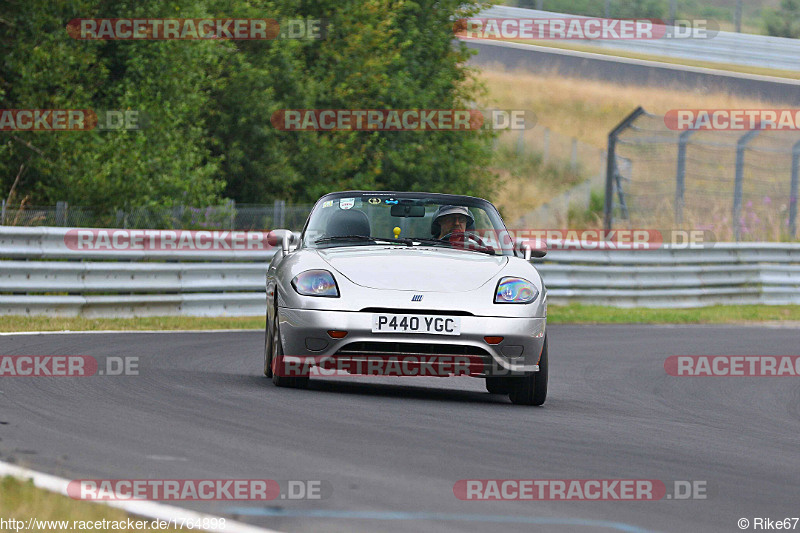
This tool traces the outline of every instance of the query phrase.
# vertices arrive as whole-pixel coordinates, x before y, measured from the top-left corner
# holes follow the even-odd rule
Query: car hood
[[[390,248],[362,247],[346,247],[317,250],[318,255],[335,270],[355,284],[365,287],[377,289],[442,292],[461,292],[474,290],[494,278],[508,262],[508,258],[504,256],[492,256],[476,252],[440,248],[404,247],[394,245]]]

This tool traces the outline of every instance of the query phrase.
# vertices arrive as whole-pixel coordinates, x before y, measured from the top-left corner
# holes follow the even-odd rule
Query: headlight
[[[494,303],[512,303],[527,304],[536,300],[539,295],[539,291],[533,283],[522,278],[512,277],[504,277],[499,281],[496,292]]]
[[[292,285],[296,292],[302,295],[309,296],[332,297],[339,297],[338,287],[331,273],[325,270],[310,270],[301,273],[292,280]]]

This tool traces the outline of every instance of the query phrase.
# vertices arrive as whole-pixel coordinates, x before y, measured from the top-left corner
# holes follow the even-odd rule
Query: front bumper
[[[380,345],[387,355],[419,352],[431,354],[465,354],[486,359],[479,376],[504,375],[511,373],[537,372],[539,360],[545,339],[546,318],[518,318],[461,316],[461,332],[459,336],[395,333],[372,333],[372,312],[329,311],[283,308],[279,309],[280,328],[284,354],[288,356],[311,357],[344,357],[365,346],[375,347]],[[484,336],[503,336],[503,342],[491,346],[484,340]],[[330,338],[328,330],[348,331],[347,336],[341,339]],[[424,314],[436,314],[425,310]]]

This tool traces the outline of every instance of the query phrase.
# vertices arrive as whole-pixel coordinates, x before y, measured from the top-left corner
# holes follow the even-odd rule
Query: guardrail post
[[[677,167],[676,182],[675,205],[675,222],[677,226],[683,223],[683,214],[685,187],[686,155],[689,139],[696,130],[688,130],[681,133],[679,137]]]
[[[790,193],[789,206],[789,221],[790,237],[795,239],[796,233],[797,203],[798,201],[798,181],[800,173],[800,141],[793,146],[792,169]]]
[[[737,242],[741,240],[741,231],[740,222],[742,205],[743,189],[743,177],[745,158],[745,151],[749,142],[760,133],[761,129],[759,128],[748,132],[737,141],[736,164],[736,169],[734,195],[733,212],[734,235]]]
[[[647,112],[640,106],[627,117],[609,133],[608,140],[606,177],[604,213],[604,227],[606,231],[611,231],[613,224],[613,201],[614,185],[616,181],[617,168],[616,161],[616,146],[619,134],[629,127],[640,116]]]

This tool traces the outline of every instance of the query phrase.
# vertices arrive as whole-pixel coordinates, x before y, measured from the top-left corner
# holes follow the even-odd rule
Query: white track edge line
[[[29,335],[47,335],[70,334],[111,334],[144,333],[150,334],[157,333],[225,333],[248,332],[262,332],[264,329],[212,329],[210,330],[89,330],[85,331],[77,330],[36,331],[6,332],[0,332],[0,336]]]
[[[261,528],[219,516],[193,511],[175,506],[149,501],[94,501],[91,503],[98,503],[121,509],[132,514],[155,520],[190,520],[194,521],[215,518],[225,518],[225,528],[195,528],[207,531],[230,533],[280,533],[275,530]],[[70,481],[66,479],[21,467],[0,461],[0,476],[10,476],[23,480],[32,480],[35,487],[69,497],[67,490]]]

